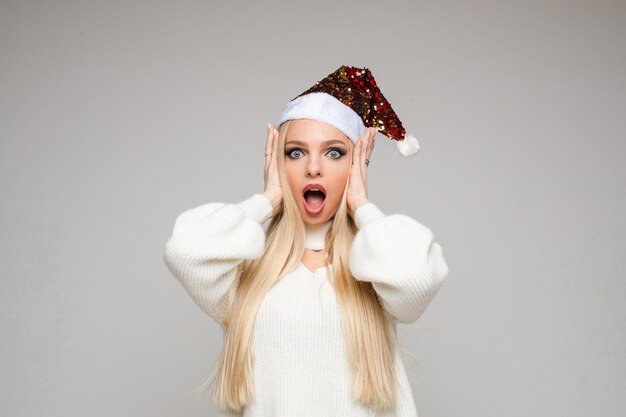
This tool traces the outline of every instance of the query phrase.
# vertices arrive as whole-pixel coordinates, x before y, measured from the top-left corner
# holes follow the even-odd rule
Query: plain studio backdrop
[[[626,405],[626,220],[624,156],[626,152],[626,1],[271,2],[145,1],[19,1],[0,2],[0,176],[1,180],[0,402],[5,416],[93,416],[166,417],[215,415],[210,397],[190,393],[213,368],[222,340],[221,328],[201,311],[166,268],[161,257],[178,213],[207,202],[239,202],[262,190],[266,123],[275,120],[286,102],[343,64],[369,68],[407,130],[419,138],[422,150],[413,158],[402,158],[392,141],[379,133],[369,172],[369,196],[386,214],[405,213],[432,229],[450,267],[450,275],[430,306],[415,324],[398,326],[399,339],[415,356],[406,363],[420,417],[551,416],[622,416]]]

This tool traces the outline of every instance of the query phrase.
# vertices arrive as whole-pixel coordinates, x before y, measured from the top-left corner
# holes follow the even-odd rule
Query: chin
[[[318,215],[311,215],[304,210],[301,214],[303,221],[308,224],[315,225],[324,223],[329,220],[325,217],[327,217],[323,212]]]

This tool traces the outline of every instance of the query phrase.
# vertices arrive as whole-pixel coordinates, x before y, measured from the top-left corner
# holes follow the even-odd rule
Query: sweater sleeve
[[[262,224],[271,218],[273,209],[270,200],[262,194],[257,194],[237,204],[209,203],[185,211],[176,218],[171,236],[167,242],[163,256],[164,262],[171,273],[177,278],[196,304],[206,313],[221,324],[226,312],[228,291],[235,281],[237,266],[245,260],[259,258],[265,251],[265,231]]]
[[[384,215],[375,204],[369,202],[359,207],[355,213],[355,220],[358,230],[350,250],[349,261],[350,269],[355,279],[371,282],[386,312],[398,321],[404,323],[413,323],[418,319],[437,293],[449,270],[443,255],[441,246],[433,241],[433,234],[431,230],[412,218],[403,214]]]

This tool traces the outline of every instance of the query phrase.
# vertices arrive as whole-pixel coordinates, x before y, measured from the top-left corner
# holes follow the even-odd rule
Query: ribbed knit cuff
[[[270,219],[273,211],[273,207],[269,199],[262,194],[258,193],[247,199],[242,202],[235,204],[242,209],[252,218],[256,221],[261,224],[265,222]]]
[[[375,220],[386,216],[384,214],[373,202],[369,202],[362,205],[356,210],[355,215],[355,222],[358,228],[360,229],[365,225]]]

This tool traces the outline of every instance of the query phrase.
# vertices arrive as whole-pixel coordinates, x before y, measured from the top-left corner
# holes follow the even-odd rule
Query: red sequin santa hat
[[[278,122],[274,125],[279,126],[285,121],[295,119],[312,119],[325,122],[337,128],[347,135],[355,145],[359,137],[363,135],[367,127],[374,127],[380,132],[389,138],[397,141],[397,149],[403,156],[408,157],[415,155],[419,149],[419,143],[415,137],[407,133],[393,109],[378,87],[371,71],[367,68],[351,67],[343,65],[342,66],[287,103],[281,113]]]

